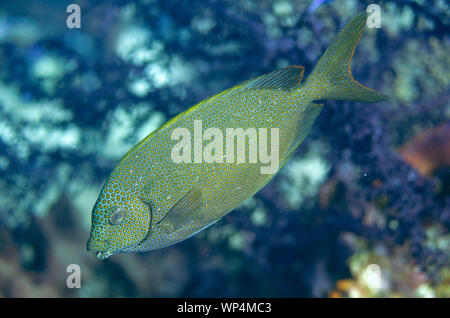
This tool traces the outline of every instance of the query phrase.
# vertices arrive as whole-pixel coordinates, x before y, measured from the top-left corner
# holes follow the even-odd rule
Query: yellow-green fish
[[[360,13],[340,32],[320,59],[312,73],[302,82],[304,68],[300,66],[289,66],[245,82],[203,101],[177,116],[137,144],[124,156],[108,178],[92,211],[92,228],[87,245],[88,251],[97,251],[100,260],[118,253],[149,251],[169,246],[194,235],[220,219],[266,185],[304,139],[324,106],[314,101],[330,99],[369,102],[381,102],[389,98],[360,84],[353,79],[350,70],[350,61],[365,25],[366,13]]]

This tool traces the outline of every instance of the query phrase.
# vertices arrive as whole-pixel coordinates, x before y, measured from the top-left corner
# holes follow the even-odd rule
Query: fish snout
[[[91,237],[88,239],[87,246],[87,250],[90,251],[103,252],[107,250],[108,246],[108,240],[96,240]]]

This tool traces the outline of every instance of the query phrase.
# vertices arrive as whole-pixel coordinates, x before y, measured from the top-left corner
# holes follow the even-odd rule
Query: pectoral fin
[[[261,76],[249,81],[244,86],[249,89],[290,89],[299,86],[301,82],[304,72],[304,67],[302,66],[291,65]]]
[[[167,227],[167,231],[172,232],[177,230],[184,225],[187,224],[198,217],[199,212],[202,206],[203,202],[202,192],[197,189],[192,189],[170,209],[164,217],[156,224]]]

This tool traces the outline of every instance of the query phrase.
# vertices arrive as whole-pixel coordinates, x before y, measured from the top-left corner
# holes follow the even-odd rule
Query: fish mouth
[[[110,243],[106,240],[99,241],[93,240],[90,238],[87,243],[87,250],[93,252],[97,252],[97,258],[101,260],[104,260],[111,256],[114,253],[107,249],[108,247],[108,243]]]
[[[112,253],[108,251],[100,251],[98,252],[97,253],[97,258],[101,260],[104,260],[108,258],[112,255]]]

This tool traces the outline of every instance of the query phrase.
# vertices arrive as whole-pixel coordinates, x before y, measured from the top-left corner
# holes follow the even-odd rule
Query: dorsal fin
[[[261,76],[249,81],[246,85],[247,88],[252,89],[290,89],[299,86],[301,82],[304,72],[304,66],[291,65]]]
[[[157,224],[166,225],[170,232],[174,232],[182,226],[197,218],[203,203],[203,199],[202,192],[197,189],[192,189],[170,209],[167,213]]]

